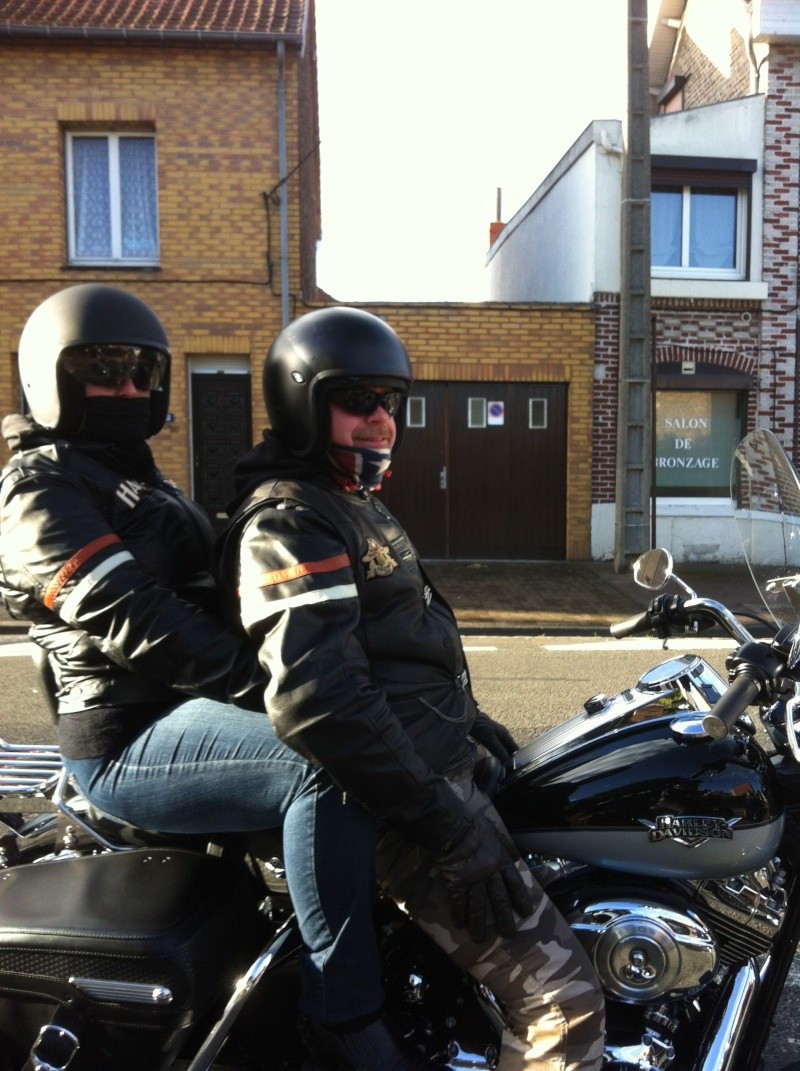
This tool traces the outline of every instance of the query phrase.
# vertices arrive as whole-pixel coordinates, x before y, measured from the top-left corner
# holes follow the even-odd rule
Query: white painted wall
[[[668,548],[676,561],[743,562],[743,554],[730,502],[725,500],[664,501],[659,499],[656,518],[655,545]],[[594,560],[612,560],[614,555],[615,507],[614,503],[594,503],[592,507],[591,534],[591,555]]]
[[[790,37],[800,37],[800,10],[796,0],[753,0],[753,34],[757,40],[768,40],[777,36]]]
[[[619,292],[623,123],[612,120],[591,123],[534,193],[505,226],[486,256],[490,301],[589,303],[596,292]],[[761,281],[763,228],[762,224],[764,96],[754,96],[652,118],[651,122],[651,153],[660,155],[757,159],[759,167],[753,177],[750,279],[743,281],[653,278],[652,291],[655,296],[714,298],[765,299],[767,289]]]
[[[622,126],[619,121],[598,121],[591,123],[551,173],[505,227],[487,255],[490,300],[500,301],[590,303],[596,291],[619,291],[619,268]]]
[[[592,122],[535,192],[508,223],[486,256],[491,301],[588,303],[596,292],[620,292],[620,262],[623,127],[620,121],[612,120]],[[652,279],[654,296],[766,299],[768,289],[761,279],[763,230],[762,222],[764,98],[759,95],[653,118],[651,122],[651,154],[658,155],[755,159],[759,163],[752,183],[750,280]],[[658,500],[657,542],[671,550],[676,561],[740,561],[742,552],[728,501],[690,500]],[[615,505],[595,503],[592,507],[591,554],[596,560],[614,557]]]
[[[724,282],[716,280],[660,278],[655,274],[651,281],[651,294],[657,297],[685,297],[713,299],[724,298],[766,300],[768,287],[762,281],[763,217],[763,146],[765,111],[765,99],[762,94],[656,117],[651,120],[651,155],[660,155],[749,159],[757,160],[757,169],[752,179],[749,280]]]

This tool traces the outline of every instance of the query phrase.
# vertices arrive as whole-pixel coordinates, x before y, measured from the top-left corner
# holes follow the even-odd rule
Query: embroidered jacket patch
[[[398,564],[392,556],[387,546],[382,546],[375,539],[367,538],[367,552],[361,559],[366,566],[366,580],[390,575]]]

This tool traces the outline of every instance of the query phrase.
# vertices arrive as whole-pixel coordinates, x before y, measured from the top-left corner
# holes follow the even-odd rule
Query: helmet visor
[[[60,358],[60,365],[79,383],[112,389],[119,389],[130,379],[137,390],[144,391],[158,390],[161,386],[167,369],[167,356],[156,349],[115,344],[78,345],[64,350]]]
[[[364,388],[355,387],[349,388],[336,389],[330,392],[329,397],[330,401],[338,407],[349,414],[366,416],[373,414],[380,405],[390,417],[395,417],[399,412],[405,397],[405,392],[394,390],[388,390],[380,392]]]

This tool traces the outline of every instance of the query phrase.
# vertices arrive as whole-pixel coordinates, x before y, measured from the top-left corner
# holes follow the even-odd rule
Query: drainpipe
[[[289,323],[289,279],[288,256],[288,206],[287,183],[286,144],[285,58],[285,46],[283,41],[279,41],[277,45],[278,69],[279,80],[278,89],[279,176],[280,187],[280,263],[281,285],[281,320],[283,328]]]

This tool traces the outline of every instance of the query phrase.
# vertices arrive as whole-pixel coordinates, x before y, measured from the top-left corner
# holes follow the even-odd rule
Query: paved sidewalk
[[[541,634],[565,632],[588,635],[607,635],[610,625],[644,609],[652,597],[650,593],[636,586],[631,573],[617,574],[611,562],[503,562],[433,561],[425,563],[429,575],[454,608],[460,626],[464,632],[501,631]],[[720,601],[734,612],[765,613],[746,566],[694,564],[676,565],[676,571],[697,593]],[[28,626],[10,619],[4,609],[0,608],[0,636],[23,636]]]
[[[611,625],[646,608],[653,594],[635,585],[631,571],[618,575],[610,562],[471,562],[433,561],[425,564],[429,575],[453,607],[460,625],[466,631],[522,631],[537,634],[566,631],[583,634],[606,634]],[[745,565],[676,564],[675,572],[700,595],[715,599],[735,613],[766,613]],[[679,589],[672,584],[667,590],[677,593]]]

